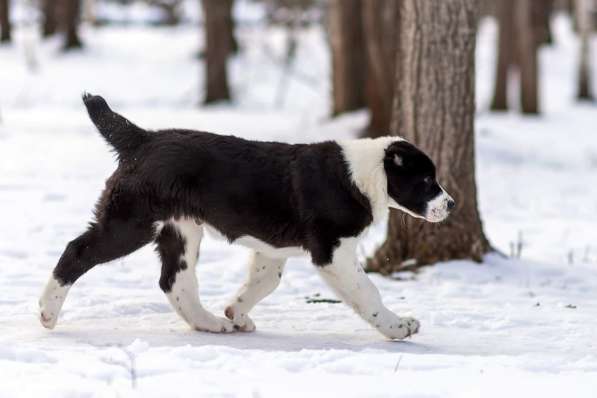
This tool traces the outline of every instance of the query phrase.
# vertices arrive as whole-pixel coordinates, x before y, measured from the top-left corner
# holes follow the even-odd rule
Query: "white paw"
[[[420,325],[419,321],[413,318],[409,317],[405,317],[397,319],[399,321],[391,323],[385,327],[380,328],[380,332],[384,334],[387,338],[399,340],[406,338],[415,334],[419,331]]]
[[[232,305],[225,308],[225,313],[226,317],[232,321],[234,325],[235,330],[243,332],[253,332],[256,328],[254,323],[249,317],[249,316],[241,312],[236,308]]]
[[[196,322],[193,326],[194,329],[198,331],[208,332],[215,333],[229,333],[235,331],[234,325],[232,321],[226,318],[212,316],[207,320],[200,322]]]
[[[40,304],[39,319],[43,327],[47,328],[48,329],[53,329],[55,326],[58,318],[56,313],[55,312],[48,309],[43,306],[42,307],[40,302]]]
[[[68,286],[62,286],[52,277],[48,283],[39,301],[39,319],[41,323],[45,328],[52,329],[55,327],[60,312],[69,288]]]

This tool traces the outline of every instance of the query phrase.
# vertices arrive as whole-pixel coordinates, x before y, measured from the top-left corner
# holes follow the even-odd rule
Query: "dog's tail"
[[[105,100],[100,96],[84,93],[82,98],[88,112],[90,118],[106,141],[115,149],[120,159],[126,158],[133,153],[145,142],[149,139],[149,133],[131,122],[122,116],[112,111]]]

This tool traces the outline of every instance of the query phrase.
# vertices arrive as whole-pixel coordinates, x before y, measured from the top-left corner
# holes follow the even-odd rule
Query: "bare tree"
[[[520,73],[520,89],[521,109],[523,113],[532,114],[539,114],[538,50],[540,45],[549,41],[551,34],[549,30],[550,0],[500,0],[497,4],[497,12],[499,27],[498,52],[496,66],[494,93],[491,105],[492,110],[500,111],[508,109],[508,90],[509,72],[516,67]]]
[[[593,28],[593,21],[591,13],[591,0],[575,0],[575,14],[580,37],[580,49],[579,60],[578,79],[577,98],[580,100],[593,100],[593,95],[591,85],[591,61],[590,38]]]
[[[10,12],[10,0],[0,0],[0,42],[11,42],[11,33]]]
[[[62,0],[62,9],[60,13],[61,19],[61,26],[65,36],[64,39],[63,49],[66,50],[81,48],[82,44],[78,34],[78,29],[80,21],[80,17],[81,7],[80,0]]]
[[[233,0],[202,0],[205,29],[205,53],[206,73],[205,77],[206,87],[206,92],[204,100],[205,104],[223,101],[228,101],[231,99],[227,71],[227,62],[232,49],[232,43],[230,34],[232,21],[232,12]]]
[[[58,2],[61,0],[42,0],[41,4],[42,8],[42,36],[47,37],[52,35],[57,32],[58,18]]]
[[[366,64],[361,14],[362,6],[362,0],[331,0],[329,4],[329,26],[332,60],[332,75],[333,105],[332,114],[334,115],[362,108],[365,104],[365,72]]]
[[[393,96],[394,78],[399,36],[399,24],[400,0],[363,0],[363,25],[366,39],[367,63],[366,83],[367,93],[367,101],[370,114],[370,120],[367,129],[367,136],[374,137],[389,134]]]
[[[553,37],[550,22],[551,16],[554,6],[554,0],[532,0],[531,8],[532,6],[531,14],[532,24],[535,31],[535,36],[538,43],[540,45],[553,43]]]
[[[530,114],[539,114],[539,108],[538,56],[538,42],[532,24],[531,12],[532,10],[532,4],[531,0],[515,0],[515,22],[517,38],[517,51],[516,58],[518,62],[520,73],[521,97],[521,109],[523,113]]]
[[[514,61],[514,32],[513,28],[514,12],[514,0],[501,0],[496,3],[497,9],[497,16],[499,29],[498,46],[494,92],[491,107],[492,110],[501,111],[508,109],[508,79],[509,71],[513,65]]]
[[[395,88],[396,100],[394,104],[392,118],[392,131],[404,137],[425,151],[436,162],[438,179],[456,200],[457,208],[447,220],[440,224],[427,223],[398,212],[391,212],[386,241],[369,261],[368,266],[370,270],[388,273],[402,269],[405,264],[414,263],[420,265],[455,259],[469,258],[479,261],[491,248],[484,235],[477,206],[475,178],[474,135],[475,89],[475,54],[476,31],[479,4],[477,0],[448,0],[436,1],[404,0],[401,13],[400,56]]]

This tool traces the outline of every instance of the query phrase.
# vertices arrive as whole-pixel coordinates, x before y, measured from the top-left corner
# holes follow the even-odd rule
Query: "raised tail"
[[[120,159],[126,158],[134,152],[145,142],[148,140],[148,133],[122,116],[112,111],[105,100],[100,96],[85,93],[82,98],[88,112],[90,118],[106,141],[115,149]]]

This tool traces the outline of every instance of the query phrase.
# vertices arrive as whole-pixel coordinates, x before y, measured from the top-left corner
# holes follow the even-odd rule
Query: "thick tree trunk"
[[[367,70],[366,77],[367,101],[370,113],[370,120],[366,132],[368,137],[375,137],[389,134],[393,96],[393,92],[399,35],[399,24],[400,0],[363,0],[363,24],[365,36],[365,45],[367,56]]]
[[[42,29],[42,37],[48,37],[56,33],[57,27],[57,17],[58,11],[57,7],[60,0],[42,0],[42,12],[43,16]]]
[[[513,26],[514,14],[514,0],[500,0],[497,4],[497,16],[499,28],[498,49],[495,80],[494,93],[491,105],[491,110],[498,111],[503,111],[508,109],[508,73],[514,62],[514,56],[515,46]]]
[[[447,220],[439,224],[428,223],[395,211],[390,216],[387,240],[378,250],[368,264],[370,270],[388,273],[399,270],[406,264],[424,265],[447,260],[468,258],[480,261],[483,255],[491,249],[484,235],[477,207],[477,197],[475,181],[474,132],[475,92],[475,49],[478,0],[448,0],[436,1],[404,0],[401,12],[400,71],[394,91],[398,98],[394,105],[392,120],[392,130],[424,150],[436,163],[438,179],[455,200],[458,206]]]
[[[517,51],[517,59],[520,71],[521,103],[521,109],[524,114],[539,114],[539,95],[538,72],[538,45],[536,36],[532,24],[531,12],[532,8],[531,0],[515,0],[515,22],[518,46]]]
[[[333,96],[332,113],[334,115],[362,108],[365,104],[365,75],[366,65],[363,32],[361,15],[362,5],[361,0],[330,0],[328,20],[332,59],[332,92]]]
[[[202,0],[205,28],[205,68],[206,72],[205,76],[206,90],[204,101],[207,104],[222,101],[228,101],[231,99],[227,71],[227,61],[231,51],[230,26],[232,19],[232,0]]]
[[[63,8],[62,12],[60,13],[62,17],[62,28],[65,34],[63,49],[66,50],[76,49],[82,47],[82,43],[78,35],[78,30],[80,19],[80,0],[62,0]]]
[[[11,33],[10,12],[9,5],[10,0],[0,0],[0,42],[10,42],[11,38]]]
[[[590,0],[575,0],[575,14],[579,30],[580,42],[577,97],[580,100],[593,100],[593,95],[591,85],[591,66],[590,59],[591,55],[590,50],[590,39],[593,28],[593,22],[591,12],[591,4]]]

